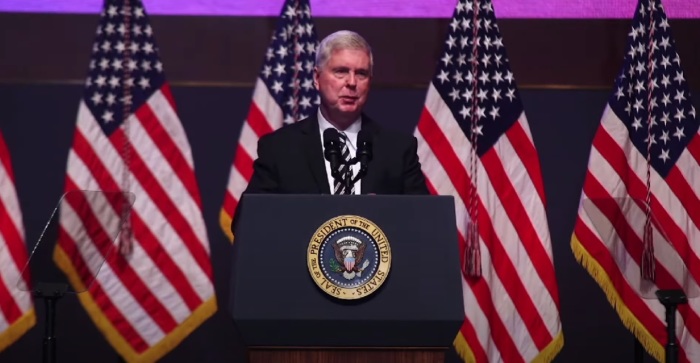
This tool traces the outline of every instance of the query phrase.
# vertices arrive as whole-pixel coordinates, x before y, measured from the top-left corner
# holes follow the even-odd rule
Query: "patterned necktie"
[[[334,183],[334,194],[338,195],[343,194],[354,194],[354,184],[349,190],[345,187],[344,182],[347,173],[349,173],[351,178],[352,176],[351,168],[347,163],[350,159],[350,154],[348,144],[348,140],[347,135],[343,132],[339,132],[340,136],[341,150],[341,155],[344,161],[344,163],[339,168],[340,173],[342,180],[340,181],[336,179]]]

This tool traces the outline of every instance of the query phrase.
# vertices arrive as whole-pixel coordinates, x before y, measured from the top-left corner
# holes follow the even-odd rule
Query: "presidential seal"
[[[312,237],[308,247],[307,262],[310,274],[315,283],[326,293],[338,299],[350,300],[363,298],[375,292],[384,282],[388,276],[391,263],[391,251],[388,239],[379,227],[367,219],[362,217],[351,215],[342,215],[329,220],[319,227]]]

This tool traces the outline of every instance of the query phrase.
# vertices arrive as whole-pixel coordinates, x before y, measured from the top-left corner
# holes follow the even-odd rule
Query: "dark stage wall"
[[[587,165],[590,143],[608,96],[608,91],[545,90],[523,90],[522,94],[533,136],[541,158],[557,276],[560,292],[565,345],[556,362],[623,362],[632,360],[633,337],[622,325],[600,289],[574,259],[568,244],[577,211],[579,195]],[[166,362],[238,362],[243,352],[237,342],[225,308],[227,304],[230,244],[219,228],[218,218],[239,129],[246,114],[252,90],[248,88],[200,87],[174,87],[173,92],[182,122],[188,134],[194,157],[196,173],[202,195],[203,206],[210,239],[220,311],[161,361]],[[81,87],[74,85],[40,85],[0,84],[0,126],[11,152],[21,206],[23,210],[28,244],[33,245],[62,192],[67,153],[70,146]],[[59,356],[71,362],[117,362],[117,357],[86,315],[75,296],[68,296],[59,303],[57,324]],[[425,89],[374,89],[366,110],[369,114],[387,126],[412,132],[423,105]],[[38,304],[38,325],[0,356],[0,362],[40,362],[44,307]]]

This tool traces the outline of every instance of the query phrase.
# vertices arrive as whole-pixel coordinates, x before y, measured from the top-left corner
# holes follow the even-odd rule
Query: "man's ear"
[[[314,67],[313,76],[313,80],[314,86],[317,90],[319,88],[318,86],[319,70],[317,66]]]

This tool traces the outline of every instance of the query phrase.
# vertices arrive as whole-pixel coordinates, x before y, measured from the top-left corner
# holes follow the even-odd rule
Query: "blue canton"
[[[697,130],[696,111],[692,104],[689,89],[681,68],[679,56],[675,49],[675,44],[668,21],[660,1],[647,0],[640,2],[636,10],[623,67],[616,81],[616,89],[609,99],[610,107],[627,128],[632,142],[642,155],[647,156],[648,143],[651,142],[650,164],[663,178],[667,175]],[[649,112],[651,112],[651,138],[649,131]]]
[[[448,106],[467,138],[472,138],[472,131],[477,133],[477,153],[480,157],[492,147],[498,140],[518,119],[523,110],[522,104],[506,53],[491,1],[469,1],[461,0],[455,9],[450,27],[447,41],[433,83],[442,98]],[[473,48],[475,27],[477,31],[475,52]],[[472,127],[472,116],[477,116],[476,127]],[[475,73],[472,67],[475,60],[477,64]]]
[[[101,16],[92,50],[89,72],[85,85],[83,100],[102,129],[108,136],[123,123],[125,88],[129,91],[131,103],[129,116],[142,105],[157,90],[165,83],[163,66],[158,57],[158,51],[148,17],[140,0],[129,0],[130,8],[127,29],[125,4],[123,0],[110,0],[105,3]],[[128,77],[125,78],[124,69],[128,69]]]
[[[282,109],[284,117],[284,123],[289,124],[309,116],[319,103],[319,97],[313,83],[313,72],[318,41],[314,25],[311,20],[311,12],[308,0],[287,0],[283,8],[283,14],[278,22],[277,27],[266,53],[265,60],[260,73],[260,78],[266,85],[271,95]],[[297,93],[295,98],[295,88]],[[297,111],[295,115],[295,106]]]

